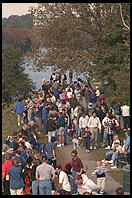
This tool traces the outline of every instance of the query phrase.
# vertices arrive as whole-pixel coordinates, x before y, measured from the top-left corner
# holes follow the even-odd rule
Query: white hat
[[[98,87],[99,86],[96,86],[96,90]]]

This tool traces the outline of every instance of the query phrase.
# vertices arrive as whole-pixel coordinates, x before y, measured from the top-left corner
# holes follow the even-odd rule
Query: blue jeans
[[[46,180],[42,180],[40,181],[39,182],[39,195],[51,195],[52,187],[51,181]]]
[[[54,136],[55,138],[56,131],[48,131],[48,142],[52,141],[51,140],[51,136],[52,138]]]
[[[115,167],[116,166],[118,165],[118,153],[117,152],[113,152],[112,159]]]
[[[32,181],[32,195],[39,195],[39,182],[37,180],[33,180],[35,181]]]
[[[68,126],[64,127],[64,144],[67,144],[67,127]]]
[[[43,120],[43,124],[44,134],[45,135],[48,133],[47,128],[47,120]]]
[[[110,161],[112,158],[113,152],[111,151],[107,151],[105,156],[105,160],[106,160]]]
[[[106,128],[104,128],[103,139],[103,144],[106,144],[107,139],[107,135]]]
[[[124,124],[124,128],[127,129],[125,128],[130,128],[130,117],[128,116],[122,116]]]
[[[87,150],[90,150],[90,137],[85,137],[84,140],[85,146]]]
[[[72,177],[71,181],[73,190],[73,192],[75,195],[78,191],[78,187],[76,183],[74,181],[74,176],[75,176],[77,172],[75,171],[73,171],[71,175],[72,176],[71,179]]]

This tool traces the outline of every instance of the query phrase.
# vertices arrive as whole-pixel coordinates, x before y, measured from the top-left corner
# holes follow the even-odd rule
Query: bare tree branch
[[[130,27],[126,25],[124,20],[123,17],[121,4],[119,4],[120,6],[120,13],[123,24],[126,28],[130,30]]]

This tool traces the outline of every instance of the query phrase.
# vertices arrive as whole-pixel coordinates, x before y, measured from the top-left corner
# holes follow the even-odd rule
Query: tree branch
[[[120,13],[123,24],[126,28],[130,30],[130,27],[126,25],[124,20],[123,17],[121,4],[119,4],[120,6]]]

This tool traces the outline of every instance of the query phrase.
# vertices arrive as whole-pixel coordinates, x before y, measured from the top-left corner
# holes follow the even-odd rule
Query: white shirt
[[[126,105],[124,105],[121,107],[122,115],[123,116],[130,116],[130,112],[129,111],[130,107]]]
[[[28,149],[32,149],[31,144],[30,143],[26,141],[25,144],[25,145],[27,148]]]
[[[105,122],[106,123],[111,119],[107,117],[105,117],[102,121],[102,125],[105,126]]]
[[[88,126],[88,124],[89,118],[86,114],[85,119],[82,115],[79,119],[79,128],[81,129],[82,128],[86,128],[84,127]]]
[[[99,118],[97,117],[94,118],[92,115],[89,119],[88,126],[88,127],[95,128],[93,127],[99,128],[100,131],[101,129],[101,123]]]
[[[70,192],[71,190],[71,186],[69,182],[67,174],[63,171],[61,171],[59,175],[59,184],[62,184],[62,187],[61,188],[66,191]]]
[[[81,175],[83,179],[83,184],[82,185],[78,185],[78,190],[80,193],[80,195],[82,191],[82,195],[84,192],[90,192],[91,193],[94,189],[94,191],[98,191],[99,187],[90,179],[88,179],[87,175],[83,174]]]

